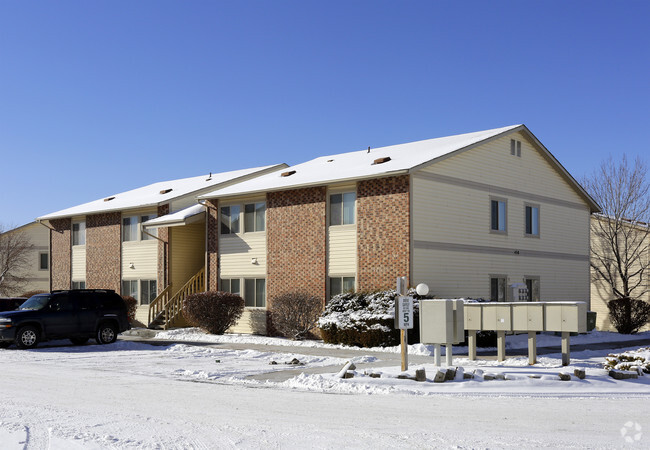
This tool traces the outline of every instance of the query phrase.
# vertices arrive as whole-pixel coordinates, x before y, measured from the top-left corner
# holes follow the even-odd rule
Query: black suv
[[[114,343],[119,333],[130,329],[126,306],[122,298],[112,290],[102,290],[84,289],[82,290],[62,290],[33,296],[23,303],[17,310],[0,313],[0,347],[8,347],[12,342],[22,349],[35,348],[38,342],[54,339],[70,339],[73,344],[80,345],[93,338],[100,344]]]

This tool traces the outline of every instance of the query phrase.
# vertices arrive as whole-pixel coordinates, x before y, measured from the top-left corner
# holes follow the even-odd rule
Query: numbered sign
[[[399,296],[396,301],[395,316],[395,322],[396,328],[401,329],[413,329],[413,297]]]

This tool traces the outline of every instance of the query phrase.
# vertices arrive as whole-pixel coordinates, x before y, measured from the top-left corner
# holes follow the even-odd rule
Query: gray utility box
[[[514,303],[512,306],[513,331],[545,331],[544,312],[544,304],[540,303]]]
[[[425,344],[457,344],[464,341],[464,317],[463,310],[464,302],[461,300],[420,300],[419,310],[420,326],[420,341]]]
[[[587,306],[585,302],[545,302],[545,312],[546,324],[545,331],[587,333]]]
[[[482,330],[482,313],[483,309],[481,303],[466,303],[464,306],[464,324],[466,330]]]
[[[497,303],[485,303],[483,306],[482,323],[483,325],[482,330],[507,331],[512,331],[512,311],[510,302],[501,304]]]

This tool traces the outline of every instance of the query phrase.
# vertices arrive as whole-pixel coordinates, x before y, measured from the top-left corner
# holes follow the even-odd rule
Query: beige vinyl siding
[[[229,333],[250,334],[266,334],[266,322],[267,312],[265,308],[245,308],[242,316],[238,322],[228,330]]]
[[[253,232],[229,235],[219,235],[220,278],[243,277],[247,277],[266,278],[266,232]],[[256,263],[251,262],[253,258],[256,258]]]
[[[40,270],[40,257],[41,253],[48,253],[48,268],[50,263],[49,260],[50,251],[49,246],[49,228],[35,222],[16,229],[17,232],[22,232],[32,246],[28,254],[29,263],[27,268],[22,274],[26,279],[27,283],[22,287],[21,292],[16,293],[16,295],[21,294],[25,292],[37,290],[49,291],[50,287],[49,280],[49,270]]]
[[[578,261],[530,257],[514,257],[503,255],[472,253],[467,252],[423,249],[415,248],[414,255],[413,284],[426,283],[430,288],[430,293],[440,298],[452,297],[490,298],[490,286],[489,279],[491,274],[504,274],[508,275],[507,284],[521,283],[526,276],[540,277],[540,301],[589,301],[589,266],[583,261]]]
[[[515,188],[523,191],[540,194],[554,198],[581,204],[585,202],[578,194],[523,134],[519,132],[496,139],[465,152],[454,155],[427,167],[423,171],[463,179],[505,188]],[[522,144],[521,158],[510,154],[510,139],[520,140]]]
[[[170,204],[170,212],[176,212],[188,207],[196,205],[198,200],[192,195],[172,200]]]
[[[351,225],[329,226],[327,239],[327,255],[328,275],[354,275],[357,271],[357,228],[355,223]]]
[[[175,293],[182,288],[189,279],[195,275],[204,266],[205,244],[205,223],[196,223],[188,225],[170,228],[171,237],[170,240],[170,265],[171,273],[172,293]]]
[[[71,258],[71,271],[72,281],[86,281],[86,245],[77,245],[72,247]]]
[[[156,279],[157,275],[158,241],[154,239],[151,240],[122,242],[122,279]],[[133,268],[130,267],[132,262]]]
[[[525,277],[540,277],[540,300],[589,301],[589,228],[590,212],[585,202],[536,149],[521,134],[513,137],[522,141],[521,157],[510,155],[510,141],[512,134],[422,168],[412,176],[413,232],[412,284],[424,282],[429,285],[431,293],[439,297],[490,297],[490,274],[507,274],[509,284],[523,282]],[[491,232],[491,200],[506,200],[506,233]],[[539,238],[525,235],[525,205],[539,206]]]

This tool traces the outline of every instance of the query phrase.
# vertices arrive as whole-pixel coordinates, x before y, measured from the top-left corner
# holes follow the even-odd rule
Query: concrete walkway
[[[214,348],[238,350],[253,350],[264,352],[295,355],[300,360],[299,355],[334,357],[347,360],[363,357],[373,357],[377,359],[369,363],[356,363],[357,369],[361,371],[367,367],[375,367],[379,364],[401,366],[401,354],[370,350],[362,348],[331,348],[273,345],[246,343],[232,343],[228,342],[214,343],[199,341],[195,342],[182,340],[155,340],[156,331],[144,329],[135,329],[120,335],[119,340],[143,342],[152,345],[166,346],[174,344],[181,344]],[[281,382],[292,378],[301,373],[309,374],[332,373],[338,372],[343,366],[306,367],[298,365],[286,365],[286,370],[276,371],[248,376],[249,379],[264,381]],[[607,342],[571,345],[571,353],[587,350],[600,350],[650,346],[650,342],[645,339],[617,342]],[[408,355],[409,366],[415,366],[425,364],[433,364],[434,356]],[[537,347],[537,355],[561,353],[561,338],[558,336],[558,346]],[[479,349],[477,353],[477,360],[496,360],[496,349]],[[506,356],[527,356],[527,349],[506,349]],[[454,354],[454,357],[467,357],[467,351]],[[289,361],[276,361],[281,365]]]

